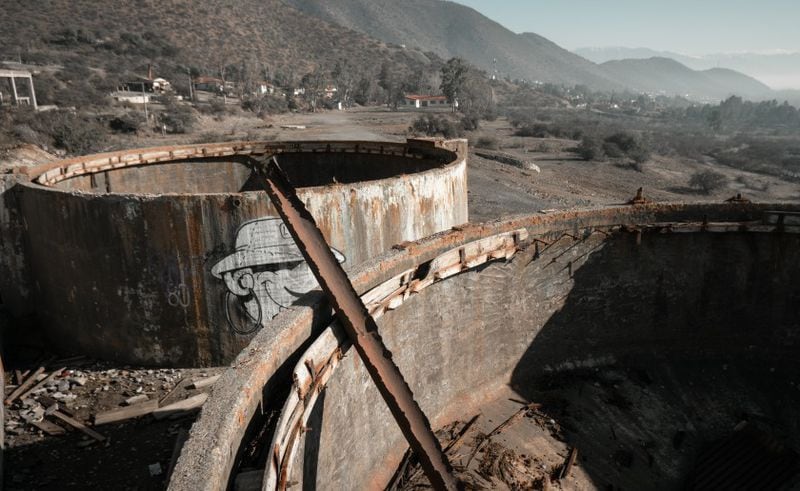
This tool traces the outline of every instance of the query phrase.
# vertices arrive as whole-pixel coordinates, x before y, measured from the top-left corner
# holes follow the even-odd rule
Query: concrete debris
[[[149,464],[148,468],[150,475],[154,477],[157,476],[161,475],[163,471],[160,463],[155,463],[150,465]]]
[[[93,430],[86,421],[94,421],[94,425],[123,424],[151,414],[164,404],[165,395],[180,401],[194,395],[182,381],[191,379],[204,390],[217,380],[220,369],[156,369],[110,368],[107,363],[95,362],[84,357],[73,357],[45,363],[35,371],[16,370],[7,372],[7,380],[14,379],[21,382],[11,389],[6,385],[6,412],[5,416],[6,442],[10,447],[27,446],[51,437],[62,437],[71,429],[91,436],[79,444],[80,449],[100,440],[108,443],[108,439]],[[170,414],[174,418],[192,414],[192,409]],[[47,365],[58,367],[50,372]],[[188,405],[193,405],[198,399],[193,399]]]

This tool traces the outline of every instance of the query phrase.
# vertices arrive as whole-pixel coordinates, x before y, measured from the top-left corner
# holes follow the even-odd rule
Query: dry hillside
[[[337,59],[346,58],[359,67],[378,65],[389,59],[404,65],[426,63],[428,59],[419,52],[394,48],[360,33],[308,16],[277,0],[135,0],[131,1],[111,0],[5,0],[2,8],[4,17],[15,22],[0,22],[0,56],[6,59],[20,57],[25,61],[44,63],[78,62],[110,71],[118,71],[120,67],[141,69],[141,65],[151,60],[161,64],[190,66],[213,72],[224,66],[253,62],[272,71],[287,72],[301,76],[318,64],[333,65]]]

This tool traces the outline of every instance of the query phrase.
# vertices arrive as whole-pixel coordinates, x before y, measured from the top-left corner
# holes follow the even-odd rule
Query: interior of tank
[[[133,194],[234,193],[259,190],[258,184],[253,178],[251,168],[244,156],[211,158],[195,158],[182,161],[160,163],[112,169],[74,177],[58,182],[55,187],[66,190],[102,193],[128,193]],[[283,152],[276,156],[282,168],[295,186],[300,188],[327,185],[335,183],[352,183],[378,180],[430,170],[448,164],[452,159],[428,156],[424,158],[407,155],[334,151],[314,152]]]
[[[558,483],[565,489],[731,489],[737,486],[777,489],[797,482],[800,441],[800,369],[796,355],[800,330],[800,237],[795,233],[761,233],[741,231],[682,233],[659,227],[647,229],[584,229],[539,237],[509,260],[492,261],[430,285],[378,319],[381,333],[438,434],[460,479],[475,489],[520,489],[544,487],[544,476],[560,477],[574,447],[576,461]],[[342,358],[311,413],[292,479],[311,487],[415,489],[427,483],[421,470],[402,458],[405,441],[353,349]]]

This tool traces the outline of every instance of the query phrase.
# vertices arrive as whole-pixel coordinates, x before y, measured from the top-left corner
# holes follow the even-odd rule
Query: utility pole
[[[191,74],[191,69],[187,67],[187,73],[189,77],[189,84],[190,100],[194,102],[194,97],[193,82],[193,78]]]
[[[142,89],[142,94],[143,98],[144,110],[146,122],[146,124],[149,124],[149,117],[147,105],[147,97],[145,91],[145,83],[143,82],[141,83]]]

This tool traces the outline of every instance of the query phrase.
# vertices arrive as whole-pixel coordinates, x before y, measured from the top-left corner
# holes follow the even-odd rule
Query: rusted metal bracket
[[[382,340],[377,325],[333,254],[313,218],[295,192],[276,160],[273,158],[266,162],[253,159],[254,172],[262,178],[264,187],[323,290],[330,299],[336,313],[369,373],[411,447],[417,455],[424,470],[435,489],[454,490],[459,489],[459,484],[453,475],[451,466],[432,430],[428,419],[415,400],[412,392],[397,365],[393,362],[391,353]]]

